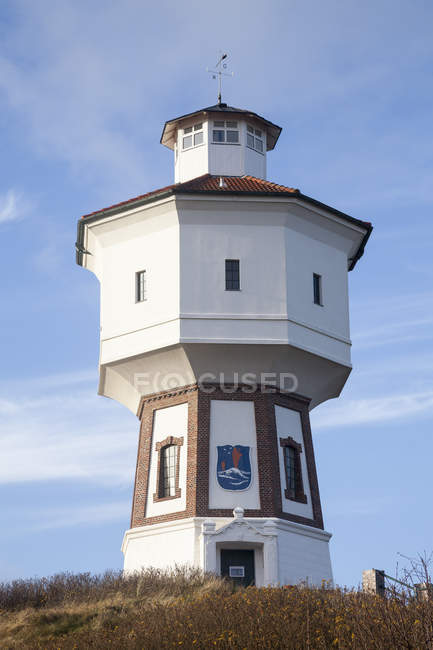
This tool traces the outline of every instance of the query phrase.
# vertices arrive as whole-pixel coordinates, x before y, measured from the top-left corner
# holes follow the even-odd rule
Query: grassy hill
[[[321,648],[388,649],[407,648],[432,650],[433,646],[433,601],[420,602],[398,593],[384,599],[354,591],[324,588],[318,589],[303,587],[233,589],[231,584],[217,577],[190,570],[179,569],[171,573],[148,571],[124,579],[120,572],[108,572],[102,576],[62,574],[45,579],[19,580],[0,585],[0,648],[77,648],[143,648],[240,648]]]

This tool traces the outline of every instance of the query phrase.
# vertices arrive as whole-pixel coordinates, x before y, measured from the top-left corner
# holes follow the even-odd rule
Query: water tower
[[[141,422],[131,522],[123,541],[125,570],[188,564],[226,575],[246,584],[293,584],[306,579],[315,584],[333,579],[328,544],[331,535],[324,530],[309,417],[310,409],[339,395],[351,370],[348,293],[348,275],[359,259],[373,227],[292,188],[266,181],[266,158],[276,145],[282,129],[254,112],[220,103],[165,122],[160,143],[174,151],[175,183],[82,217],[78,223],[77,262],[97,275],[101,288],[100,394],[116,400],[135,413]]]

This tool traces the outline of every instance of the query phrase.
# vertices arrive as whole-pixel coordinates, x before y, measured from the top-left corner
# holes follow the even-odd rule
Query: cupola
[[[223,102],[212,106],[170,120],[165,123],[161,139],[161,143],[174,151],[175,167],[175,182],[184,182],[208,173],[212,175],[231,176],[251,176],[266,180],[266,153],[275,147],[282,129],[254,112],[229,106]]]

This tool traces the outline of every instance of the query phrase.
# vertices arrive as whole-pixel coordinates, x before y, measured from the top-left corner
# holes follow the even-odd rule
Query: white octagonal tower
[[[95,273],[101,285],[100,393],[123,403],[140,418],[141,425],[131,523],[123,541],[126,571],[188,563],[247,584],[293,584],[306,579],[315,584],[332,579],[328,543],[331,535],[324,530],[308,412],[319,403],[339,395],[351,370],[348,298],[348,274],[362,254],[373,227],[290,188],[266,181],[266,152],[274,148],[282,129],[255,113],[219,104],[166,122],[161,139],[175,154],[175,183],[83,217],[78,222],[77,262]]]
[[[253,112],[228,106],[221,103],[166,122],[161,139],[161,143],[173,150],[175,158],[175,182],[184,182],[205,174],[231,176],[240,176],[249,175],[261,179],[266,179],[266,152],[273,149],[281,132],[281,128]]]

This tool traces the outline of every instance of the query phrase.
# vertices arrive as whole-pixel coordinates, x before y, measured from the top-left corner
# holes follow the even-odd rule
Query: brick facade
[[[245,509],[245,517],[275,517],[323,529],[323,523],[308,410],[309,400],[303,397],[261,390],[251,391],[250,385],[247,392],[240,387],[228,387],[231,392],[225,392],[218,386],[204,386],[192,385],[178,390],[166,391],[142,399],[138,413],[141,423],[131,521],[131,528],[190,517],[232,517],[232,509],[209,509],[209,441],[211,400],[238,400],[254,402],[257,443],[257,452],[260,494],[260,509]],[[188,402],[188,426],[186,508],[182,511],[146,518],[146,507],[148,491],[153,494],[155,486],[148,486],[154,413],[158,409],[176,405]],[[276,434],[275,405],[300,411],[303,433],[303,446],[305,454],[311,495],[313,515],[312,519],[282,512],[278,448],[279,440]]]

